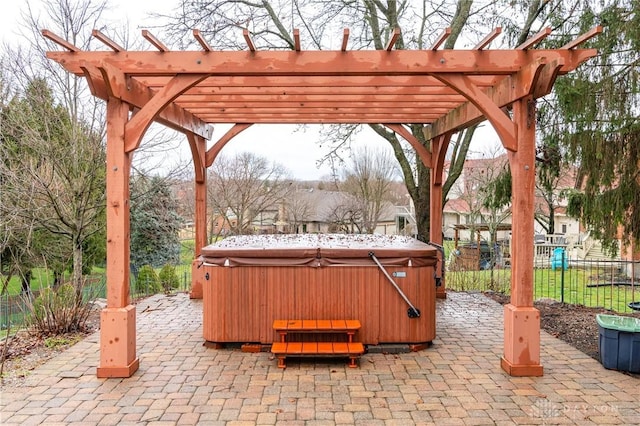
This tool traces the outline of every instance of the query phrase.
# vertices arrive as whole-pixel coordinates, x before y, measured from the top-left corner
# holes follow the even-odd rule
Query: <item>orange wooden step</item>
[[[350,360],[349,367],[357,367],[356,361],[364,352],[364,347],[362,343],[358,342],[287,342],[273,342],[271,350],[278,359],[278,367],[286,369],[285,360],[286,356],[309,357],[307,356],[323,357],[327,356],[334,357],[349,357]]]
[[[280,336],[280,341],[285,342],[287,333],[346,333],[350,342],[352,342],[355,332],[361,328],[361,324],[359,320],[274,320],[272,327]]]

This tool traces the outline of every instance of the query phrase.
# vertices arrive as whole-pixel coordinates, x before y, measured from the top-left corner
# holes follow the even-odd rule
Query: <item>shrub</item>
[[[162,268],[159,274],[159,279],[162,286],[165,292],[168,293],[179,286],[179,279],[176,273],[175,267],[169,264],[165,264]]]
[[[26,306],[29,324],[34,332],[40,333],[42,335],[57,335],[74,332],[80,332],[85,331],[86,323],[93,304],[82,297],[71,284],[64,284],[56,290],[49,288],[42,289],[39,296],[34,299],[26,298]]]
[[[154,294],[159,293],[163,291],[159,278],[152,266],[148,265],[143,265],[140,269],[138,273],[137,280],[137,287],[138,291],[147,294]]]

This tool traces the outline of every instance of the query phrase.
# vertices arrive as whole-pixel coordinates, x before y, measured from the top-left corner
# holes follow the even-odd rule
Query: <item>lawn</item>
[[[603,278],[608,276],[606,268],[570,268],[566,270],[543,268],[534,268],[534,299],[552,299],[571,304],[579,304],[591,307],[602,307],[619,312],[633,312],[628,306],[629,302],[640,300],[640,282],[633,285],[616,285],[614,280]],[[494,291],[510,294],[511,269],[496,269],[484,271],[447,271],[446,276],[446,287],[458,291]]]

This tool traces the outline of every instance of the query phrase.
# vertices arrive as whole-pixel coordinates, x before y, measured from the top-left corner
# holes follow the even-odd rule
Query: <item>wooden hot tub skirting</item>
[[[311,234],[298,235],[271,235],[231,237],[204,248],[200,259],[203,263],[198,272],[203,278],[203,336],[206,341],[221,343],[235,342],[246,343],[251,342],[267,344],[279,341],[279,337],[272,327],[274,320],[291,319],[358,319],[362,326],[354,338],[365,344],[396,343],[416,344],[430,342],[435,338],[435,286],[434,271],[437,259],[436,248],[411,238],[398,236]],[[420,312],[419,318],[410,318],[407,313],[409,306],[383,272],[369,256],[372,252],[407,298]]]

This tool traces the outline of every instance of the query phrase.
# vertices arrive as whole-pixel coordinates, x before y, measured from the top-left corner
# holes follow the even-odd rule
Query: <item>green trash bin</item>
[[[600,360],[605,368],[634,373],[640,373],[640,319],[615,315],[599,314],[595,317],[599,328],[599,346]]]

